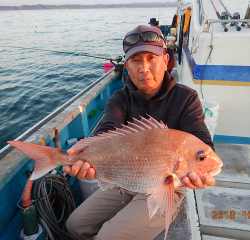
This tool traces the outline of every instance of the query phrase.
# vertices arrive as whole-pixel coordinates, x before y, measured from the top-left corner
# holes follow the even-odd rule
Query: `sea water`
[[[128,8],[118,9],[88,9],[66,10],[39,10],[17,11],[0,11],[0,107],[0,149],[7,145],[7,140],[13,140],[23,133],[50,113],[104,74],[103,65],[107,60],[62,53],[56,53],[51,51],[70,52],[80,54],[110,58],[115,58],[123,55],[122,42],[125,34],[138,25],[148,24],[150,18],[154,17],[160,20],[160,24],[171,25],[173,16],[176,12],[176,8],[162,8],[146,8],[132,9]],[[43,51],[37,49],[48,50]]]

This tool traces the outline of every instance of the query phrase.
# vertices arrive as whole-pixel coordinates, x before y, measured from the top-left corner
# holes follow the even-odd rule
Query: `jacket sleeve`
[[[193,90],[190,93],[186,100],[183,104],[181,113],[180,124],[180,130],[190,133],[197,137],[212,148],[214,151],[214,145],[211,139],[210,133],[209,132],[204,122],[204,116],[202,106],[198,96],[197,92]]]
[[[124,102],[122,101],[120,91],[116,91],[108,100],[105,106],[103,119],[102,120],[101,124],[98,128],[95,134],[99,134],[104,132],[108,132],[108,130],[115,130],[115,128],[121,128],[123,123],[124,125],[126,122],[126,111]]]

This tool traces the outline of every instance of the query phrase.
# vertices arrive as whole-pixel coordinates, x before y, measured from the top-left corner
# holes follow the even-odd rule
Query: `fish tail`
[[[55,156],[61,155],[62,150],[53,147],[45,146],[40,145],[32,143],[17,141],[8,141],[8,143],[22,152],[30,158],[34,160],[35,160],[34,170],[32,174],[31,180],[34,180],[44,175],[53,169],[60,165],[60,164],[56,163],[55,160]]]

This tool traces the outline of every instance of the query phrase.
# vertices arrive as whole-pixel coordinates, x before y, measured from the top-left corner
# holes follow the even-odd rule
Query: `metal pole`
[[[221,19],[221,17],[219,13],[215,7],[213,2],[214,1],[210,0],[213,6],[217,16],[220,21]],[[221,22],[221,24],[225,32],[229,31],[228,30],[226,26],[225,27],[225,23]]]

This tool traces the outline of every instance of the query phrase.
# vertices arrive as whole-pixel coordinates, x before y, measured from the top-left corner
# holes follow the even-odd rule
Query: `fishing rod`
[[[249,1],[247,10],[245,16],[244,20],[245,19],[250,19],[250,1]],[[246,23],[249,28],[250,26],[250,24],[246,22],[242,22],[241,26],[245,26]]]
[[[220,21],[221,19],[221,17],[219,13],[215,7],[213,2],[214,1],[210,0],[213,6],[217,16]],[[224,32],[227,32],[228,30],[228,28],[226,27],[224,22],[221,22],[221,24],[224,30]]]
[[[159,26],[160,13],[161,8],[162,0],[161,0],[159,8],[159,15],[158,20],[158,24]]]
[[[80,54],[72,52],[57,51],[53,50],[42,49],[36,48],[21,47],[11,46],[1,46],[4,47],[9,47],[14,48],[27,49],[36,50],[50,52],[58,53],[62,53],[78,56],[82,56],[96,58],[112,61],[116,61],[119,62],[120,58],[121,57],[116,58],[116,59],[101,57],[97,56],[93,56],[85,54]]]
[[[222,2],[223,1],[219,0],[221,4],[227,13],[228,15],[231,19],[235,19],[229,12]],[[235,26],[238,32],[239,31],[241,30],[241,26],[240,28],[237,23],[231,23],[231,26]],[[237,19],[239,15],[237,14],[236,14],[237,18],[236,16]]]

